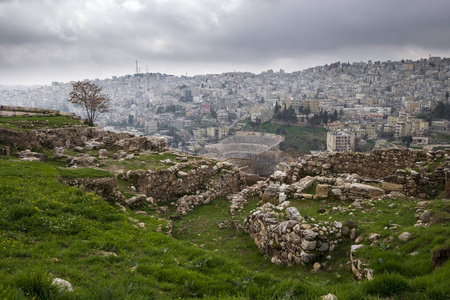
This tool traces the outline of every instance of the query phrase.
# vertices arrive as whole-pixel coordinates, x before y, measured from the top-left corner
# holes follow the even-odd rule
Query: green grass
[[[179,162],[177,158],[181,157],[170,153],[161,153],[163,154],[155,153],[151,154],[135,155],[133,159],[127,160],[123,160],[119,161],[112,159],[102,160],[101,163],[100,168],[107,170],[111,169],[111,167],[119,167],[126,170],[151,170],[158,171],[172,166]],[[170,159],[171,162],[165,162],[163,163],[160,161]],[[187,162],[192,162],[194,158],[189,158]]]
[[[18,130],[29,131],[37,129],[50,128],[56,128],[61,127],[65,125],[81,125],[80,120],[73,119],[69,117],[65,116],[53,116],[31,117],[16,116],[12,117],[0,118],[0,127],[4,127],[10,129],[14,129]]]
[[[316,273],[309,272],[312,266],[297,266],[287,267],[274,265],[260,253],[252,238],[240,231],[236,231],[231,223],[230,202],[220,198],[201,206],[173,223],[173,238],[155,230],[160,224],[164,230],[167,221],[160,218],[148,207],[135,208],[149,212],[149,216],[136,215],[129,207],[125,214],[99,197],[61,184],[56,179],[61,176],[90,177],[112,175],[103,171],[84,169],[66,170],[54,165],[35,162],[21,162],[8,157],[0,157],[0,299],[105,299],[183,299],[196,298],[219,299],[316,299],[331,292],[341,299],[445,299],[450,293],[450,262],[434,270],[431,266],[431,253],[450,240],[450,230],[446,222],[448,202],[441,199],[434,199],[428,206],[437,221],[428,228],[415,226],[414,212],[418,199],[391,199],[362,203],[363,209],[353,209],[347,201],[289,200],[305,218],[328,222],[354,220],[366,247],[357,251],[357,256],[367,262],[375,272],[375,281],[355,282],[347,262],[351,241],[344,241],[332,252],[326,268]],[[48,282],[57,277],[68,280],[75,288],[71,294],[56,290]],[[256,197],[251,199],[237,217],[241,221],[258,205],[260,199]],[[370,233],[380,233],[380,242],[371,246],[367,239]],[[406,230],[413,235],[408,242],[399,241],[397,236]],[[132,192],[127,181],[119,180],[119,188]],[[146,224],[144,230],[136,228],[130,217]],[[170,158],[151,154],[148,159],[155,161]],[[165,202],[157,204],[168,206],[170,215],[174,214],[174,207]],[[333,214],[332,208],[340,206],[347,209]],[[228,222],[229,227],[220,229],[217,222]],[[391,243],[383,243],[388,237],[395,237]],[[397,228],[389,228],[392,223],[398,224]],[[104,256],[105,251],[116,255]]]
[[[69,169],[65,168],[57,168],[57,171],[61,177],[66,178],[97,178],[114,177],[114,174],[101,170],[90,168]]]
[[[292,288],[293,284],[284,282],[267,274],[258,274],[247,269],[217,252],[199,248],[190,242],[172,238],[155,231],[157,226],[166,222],[149,216],[131,215],[147,225],[145,230],[135,228],[126,215],[94,194],[85,194],[79,190],[62,185],[56,179],[58,171],[51,166],[35,162],[18,162],[2,158],[0,165],[0,267],[0,298],[14,298],[22,290],[27,298],[38,297],[48,288],[48,279],[59,277],[68,280],[74,287],[74,292],[57,295],[56,299],[103,299],[110,294],[116,299],[169,299],[199,297],[221,298],[226,297],[245,297],[260,299],[278,298]],[[104,256],[101,251],[113,252],[117,255]]]

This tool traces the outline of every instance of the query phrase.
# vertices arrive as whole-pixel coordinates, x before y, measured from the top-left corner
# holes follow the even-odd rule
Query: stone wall
[[[90,146],[98,148],[104,148],[110,150],[123,150],[129,152],[148,150],[158,152],[163,152],[168,150],[167,144],[164,139],[151,137],[137,136],[127,133],[118,133],[106,131],[95,127],[72,126],[55,129],[46,129],[30,131],[22,131],[0,128],[0,144],[10,145],[15,148],[24,149],[28,149],[45,147],[52,149],[56,147],[60,147],[73,148],[79,146]]]
[[[380,179],[390,175],[395,174],[396,170],[416,166],[416,163],[425,162],[425,163],[433,161],[433,158],[429,156],[429,152],[422,150],[414,150],[402,148],[400,149],[374,150],[369,154],[364,153],[344,152],[327,153],[316,155],[305,155],[299,162],[290,164],[289,170],[287,172],[288,179],[293,182],[305,176],[330,175],[344,173],[351,174],[355,173],[366,178]]]
[[[192,163],[180,164],[158,171],[144,170],[129,171],[119,176],[133,183],[138,192],[145,194],[152,197],[157,201],[162,200],[174,199],[186,195],[208,190],[219,196],[225,195],[226,193],[239,191],[240,185],[240,176],[239,171],[228,164],[220,162],[216,164],[211,160],[205,160]]]
[[[126,201],[124,197],[117,188],[117,180],[114,176],[110,178],[60,178],[59,181],[68,186],[72,186],[78,188],[85,190],[83,191],[94,193],[102,197],[107,200],[122,201],[120,202]]]
[[[344,236],[350,237],[351,230],[339,222],[316,222],[314,219],[306,220],[302,218],[294,207],[289,207],[289,200],[279,205],[275,206],[268,202],[260,207],[244,220],[244,229],[254,240],[261,252],[271,258],[271,263],[288,265],[297,264],[306,264],[311,263],[333,251],[337,244],[343,240]]]
[[[365,180],[381,182],[381,187],[388,193],[392,191],[399,192],[407,196],[411,196],[423,198],[427,196],[434,197],[445,187],[445,174],[450,168],[450,150],[445,150],[433,151],[401,149],[374,150],[371,154],[353,153],[338,153],[314,155],[307,155],[299,162],[290,164],[286,171],[286,182],[293,183],[306,176],[323,176],[331,178],[336,178],[338,174],[356,174],[361,176],[361,181]]]
[[[450,169],[450,160],[449,158],[433,170],[429,171],[427,167],[420,167],[418,171],[412,170],[397,170],[394,175],[385,177],[381,187],[388,192],[394,191],[402,193],[407,196],[412,196],[420,198],[433,197],[439,194],[444,189],[446,193],[450,190],[450,186],[446,186],[446,174]]]

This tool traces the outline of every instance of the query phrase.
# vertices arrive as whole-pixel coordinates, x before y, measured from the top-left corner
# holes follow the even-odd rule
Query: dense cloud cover
[[[17,83],[46,83],[135,73],[135,60],[140,62],[141,72],[157,72],[180,75],[185,74],[219,73],[233,70],[259,72],[272,68],[292,71],[336,61],[398,60],[404,58],[418,59],[429,55],[450,56],[450,39],[448,35],[450,28],[450,0],[379,0],[375,1],[355,0],[319,0],[315,1],[293,0],[188,0],[103,0],[99,1],[77,0],[0,0],[0,84]]]

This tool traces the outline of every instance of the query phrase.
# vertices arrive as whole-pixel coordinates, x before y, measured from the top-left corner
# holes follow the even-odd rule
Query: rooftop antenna
[[[136,59],[136,72],[134,73],[138,74],[139,73],[138,62]]]

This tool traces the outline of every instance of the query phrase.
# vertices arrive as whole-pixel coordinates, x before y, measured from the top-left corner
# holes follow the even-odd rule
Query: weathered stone
[[[368,239],[370,242],[374,242],[376,240],[380,237],[380,235],[376,233],[372,234],[371,234]]]
[[[300,237],[301,236],[298,236],[295,232],[291,232],[290,235],[291,242],[294,244],[299,244],[301,240]]]
[[[64,155],[64,147],[55,147],[53,150],[54,159],[55,158],[57,158],[68,157]]]
[[[302,240],[301,245],[302,249],[306,251],[310,251],[315,249],[317,244],[317,241],[309,241],[305,239],[306,240]]]
[[[338,300],[337,296],[336,296],[333,294],[329,293],[329,294],[321,296],[321,300]]]
[[[364,245],[362,244],[354,244],[356,245],[351,245],[351,249],[350,252],[353,253],[358,249],[364,247]]]
[[[76,152],[85,152],[84,148],[80,146],[76,146],[72,149]]]
[[[412,234],[408,232],[404,232],[398,236],[398,239],[406,242],[407,241],[410,239],[411,235]]]
[[[420,220],[427,221],[431,218],[431,212],[429,210],[425,210],[419,217]]]
[[[293,220],[300,221],[303,219],[299,212],[298,212],[297,208],[293,207],[287,207],[285,213],[286,211],[286,215],[289,220]]]
[[[321,243],[323,244],[319,247],[318,251],[323,252],[327,251],[329,248],[329,243]]]
[[[84,154],[84,155],[77,157],[73,157],[73,159],[69,162],[69,166],[72,167],[83,167],[96,166],[94,165],[98,162],[96,158],[91,156],[88,154]]]
[[[385,194],[384,190],[373,186],[359,183],[352,183],[350,186],[350,192],[359,195],[365,196],[370,198],[379,197]]]
[[[315,240],[318,235],[317,233],[310,229],[307,229],[302,232],[304,238],[309,241]]]
[[[73,288],[69,281],[62,279],[58,278],[54,278],[52,282],[52,285],[56,286],[60,289],[64,291],[71,292],[73,291]]]
[[[287,197],[288,196],[284,193],[280,193],[278,197],[279,203],[282,203],[286,201]]]
[[[40,161],[46,163],[48,159],[47,155],[40,153],[33,152],[27,149],[20,152],[19,152],[18,156],[21,160],[30,161]]]
[[[342,226],[343,226],[341,222],[334,221],[333,225],[338,229],[342,228]]]
[[[403,190],[403,186],[402,184],[398,184],[384,181],[383,180],[381,188],[386,191],[388,192],[397,191],[401,191]]]
[[[328,193],[331,191],[331,187],[329,185],[325,184],[318,184],[316,187],[316,196],[319,197],[328,197]]]
[[[188,173],[183,171],[178,171],[177,175],[179,176],[177,177],[181,177],[184,178],[188,176]]]

